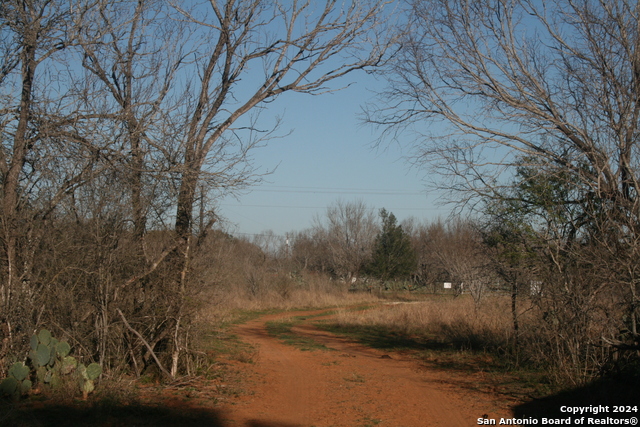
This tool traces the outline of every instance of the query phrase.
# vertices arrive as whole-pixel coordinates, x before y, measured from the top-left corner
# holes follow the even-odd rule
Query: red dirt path
[[[242,340],[255,346],[258,352],[254,365],[247,364],[245,369],[253,370],[254,385],[249,385],[250,392],[223,408],[222,416],[227,426],[279,427],[306,426],[376,426],[421,427],[438,426],[449,427],[477,425],[477,419],[484,416],[489,418],[512,417],[508,403],[494,395],[476,391],[462,385],[472,383],[474,374],[469,374],[463,379],[446,371],[426,369],[410,356],[397,353],[386,353],[369,348],[305,324],[292,330],[298,334],[310,337],[336,351],[302,351],[296,347],[284,344],[266,332],[265,322],[285,317],[318,313],[317,311],[290,313],[265,316],[237,327],[235,331]]]

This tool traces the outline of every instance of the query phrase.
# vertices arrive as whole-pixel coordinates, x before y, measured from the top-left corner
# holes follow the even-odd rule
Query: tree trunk
[[[183,175],[177,202],[177,206],[175,228],[178,237],[186,241],[191,234],[192,230],[193,214],[193,205],[195,198],[195,194],[197,183],[197,174],[192,171],[186,171]]]
[[[513,326],[514,340],[514,348],[517,355],[519,347],[519,324],[517,312],[518,283],[513,279],[511,289],[511,310]],[[516,361],[517,357],[516,355]]]
[[[18,123],[14,139],[12,157],[6,174],[3,180],[3,201],[2,205],[4,241],[6,260],[6,281],[3,285],[2,296],[4,305],[10,304],[11,296],[14,291],[18,273],[18,252],[17,248],[20,224],[18,219],[19,193],[19,178],[24,166],[27,154],[29,150],[27,136],[28,124],[31,114],[32,92],[34,75],[37,64],[35,57],[36,53],[36,37],[34,29],[25,35],[24,46],[22,50],[22,87]]]

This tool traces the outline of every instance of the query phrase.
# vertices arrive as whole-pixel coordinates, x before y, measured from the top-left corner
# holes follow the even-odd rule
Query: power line
[[[420,192],[392,189],[376,189],[354,188],[320,187],[285,186],[269,186],[267,187],[260,187],[252,189],[251,191],[262,192],[291,193],[316,194],[351,194],[374,195],[410,196],[421,196],[426,194]]]
[[[230,232],[230,234],[235,235],[250,236],[257,237],[255,236],[264,237],[271,237],[283,239],[288,237],[287,236],[286,234],[272,233],[255,233],[235,232]]]
[[[233,208],[243,207],[271,208],[301,209],[326,209],[328,206],[296,206],[274,205],[266,205],[244,204],[237,205],[229,204],[221,204],[218,206],[227,207],[235,207]],[[412,210],[421,211],[438,210],[438,207],[426,207],[422,208],[414,207],[387,207],[387,209],[392,211],[399,210]]]
[[[277,208],[298,209],[326,209],[328,206],[296,206],[274,205],[266,205],[244,204],[221,204],[218,206],[228,207],[232,207],[236,208],[241,207],[248,207],[271,208]]]

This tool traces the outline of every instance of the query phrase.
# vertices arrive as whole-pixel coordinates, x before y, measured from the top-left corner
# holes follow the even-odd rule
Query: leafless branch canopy
[[[486,196],[493,196],[508,180],[510,167],[523,158],[535,158],[551,171],[571,172],[578,184],[601,199],[616,200],[638,215],[638,130],[640,109],[638,7],[636,2],[620,1],[561,0],[552,2],[537,2],[525,0],[411,1],[412,24],[404,38],[402,53],[394,64],[390,89],[382,95],[387,100],[381,107],[370,109],[368,120],[385,127],[388,136],[408,126],[420,133],[415,160],[420,164],[429,163],[437,172],[456,179],[452,185],[448,177],[439,185]]]

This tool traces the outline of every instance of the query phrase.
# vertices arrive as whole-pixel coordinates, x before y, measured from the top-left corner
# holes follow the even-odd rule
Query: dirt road
[[[333,350],[303,351],[267,334],[265,322],[283,317],[316,314],[318,312],[299,312],[266,316],[237,327],[236,332],[242,340],[254,345],[258,352],[255,364],[247,366],[254,371],[252,376],[255,380],[249,393],[224,409],[225,425],[263,427],[314,426],[418,426],[422,427],[437,426],[449,427],[477,425],[477,419],[487,415],[491,418],[512,417],[507,405],[497,397],[461,386],[458,378],[452,378],[450,373],[425,369],[419,362],[409,356],[396,353],[386,353],[362,346],[349,340],[317,329],[306,323],[292,330],[298,334],[310,337]]]

